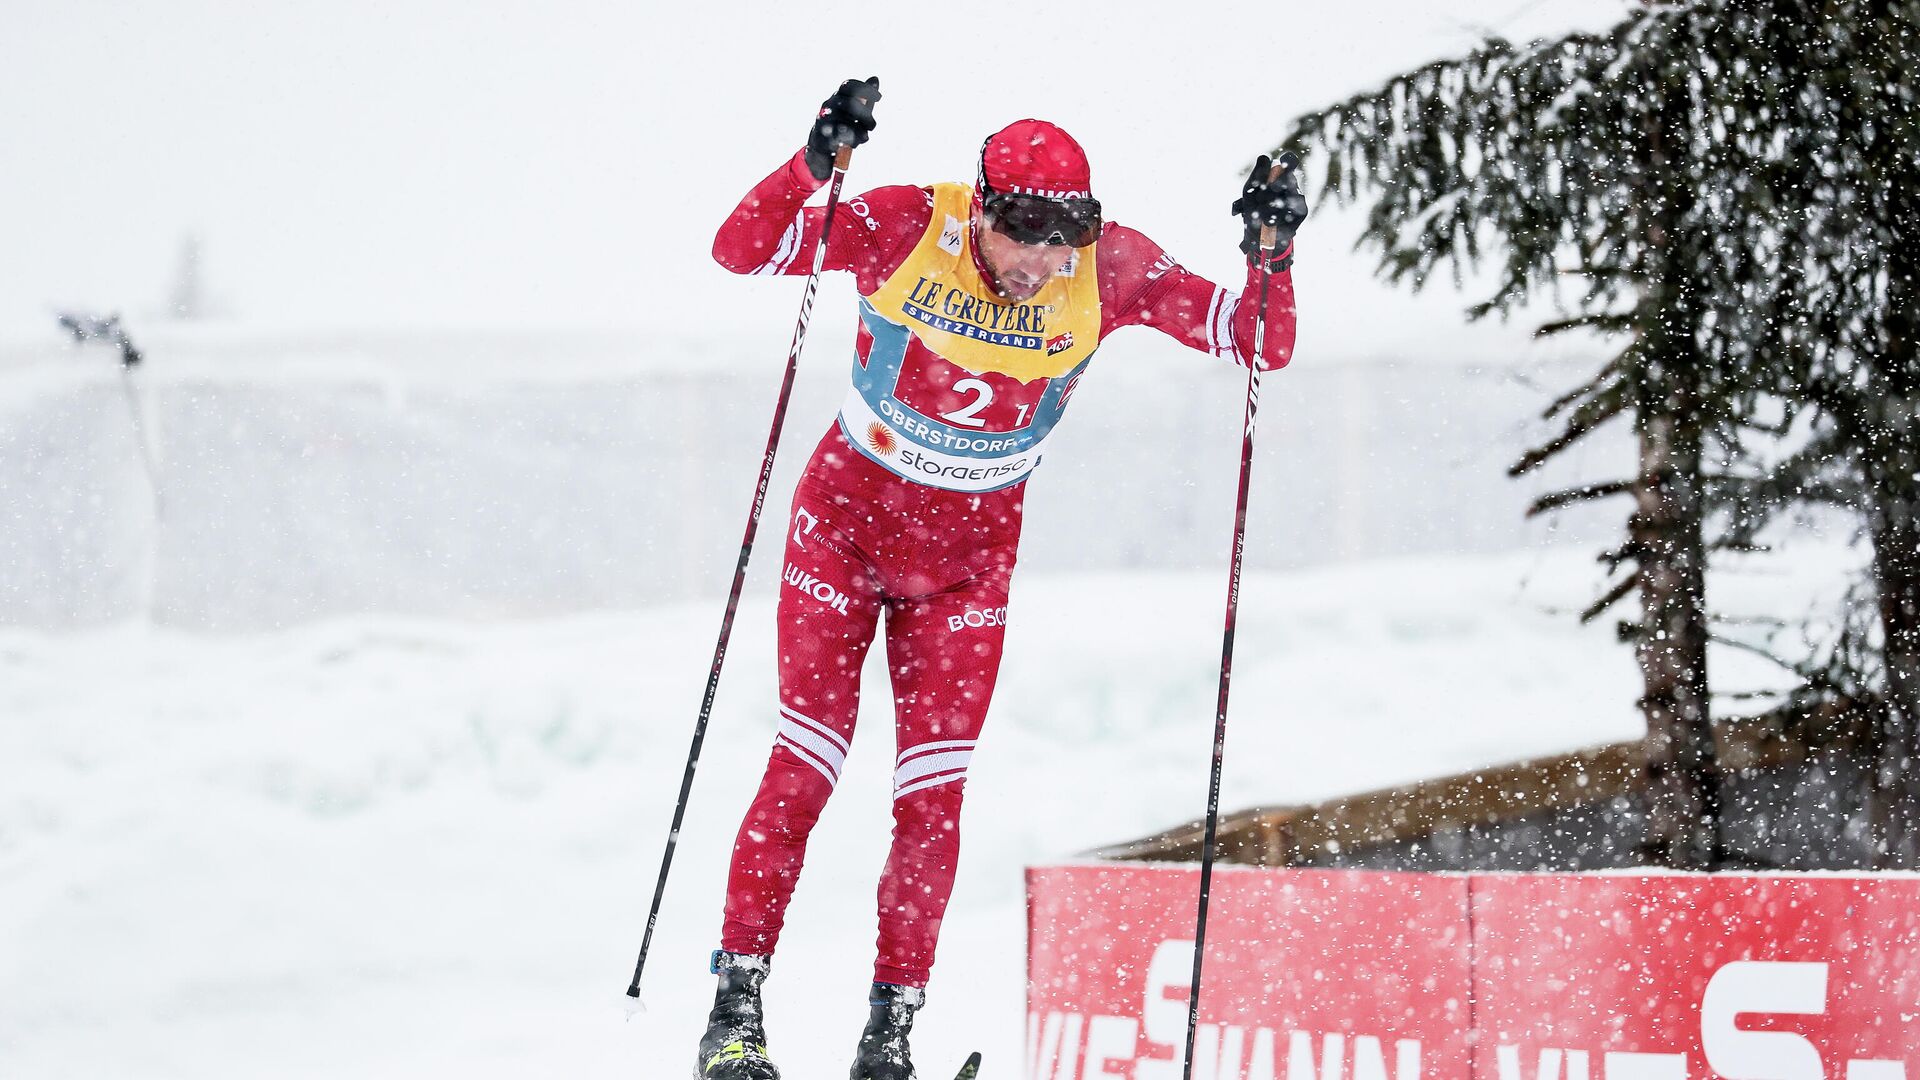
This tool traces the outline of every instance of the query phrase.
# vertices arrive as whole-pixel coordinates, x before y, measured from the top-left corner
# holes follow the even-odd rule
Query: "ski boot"
[[[924,1004],[925,994],[921,989],[874,982],[870,995],[870,1015],[860,1040],[855,1062],[850,1073],[850,1080],[917,1080],[911,1061],[908,1037],[914,1015]]]
[[[699,1059],[695,1075],[700,1080],[779,1080],[779,1072],[767,1056],[761,988],[770,970],[770,957],[715,951],[710,968],[719,980],[708,1028],[699,1045]]]

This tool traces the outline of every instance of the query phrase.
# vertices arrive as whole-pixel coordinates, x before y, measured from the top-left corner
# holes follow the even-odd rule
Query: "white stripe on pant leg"
[[[957,769],[964,771],[970,762],[972,750],[948,750],[913,757],[896,769],[894,786],[898,787],[917,779],[934,773]]]
[[[819,772],[828,780],[830,784],[837,785],[837,778],[833,772],[813,754],[789,741],[784,735],[775,739],[776,746],[782,746],[786,748],[798,758]]]
[[[913,758],[896,770],[894,785],[896,798],[910,789],[914,789],[915,782],[939,774],[954,773],[953,780],[965,774],[972,755],[972,750],[948,750],[921,755]]]
[[[840,751],[843,756],[850,750],[847,740],[832,728],[785,705],[780,705],[780,712],[785,718],[796,722],[831,741]]]
[[[809,751],[819,758],[829,769],[831,778],[836,780],[845,763],[845,754],[836,746],[810,729],[783,717],[780,723],[778,733],[781,739]]]
[[[896,790],[894,796],[895,801],[905,796],[919,791],[960,781],[966,778],[965,769],[950,773],[943,773],[923,779]]]
[[[946,750],[971,750],[977,747],[977,740],[953,740],[926,743],[907,748],[897,756],[896,766],[904,764],[909,758],[932,752]]]

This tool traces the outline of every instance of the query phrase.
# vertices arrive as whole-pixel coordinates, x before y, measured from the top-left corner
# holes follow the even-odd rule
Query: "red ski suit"
[[[878,982],[925,987],[956,869],[965,774],[991,699],[999,662],[1026,479],[1088,360],[1049,375],[965,367],[942,355],[1004,344],[1030,365],[1058,355],[1071,364],[1119,326],[1148,325],[1197,350],[1251,364],[1256,306],[1181,268],[1143,233],[1109,222],[1091,252],[1098,290],[1081,275],[1077,303],[1015,307],[899,271],[947,251],[968,281],[980,267],[969,239],[977,217],[953,210],[971,191],[942,187],[885,186],[845,201],[838,211],[822,265],[855,274],[863,308],[848,404],[820,442],[798,484],[789,523],[778,608],[779,720],[771,761],[735,841],[721,944],[728,952],[772,954],[813,827],[838,779],[854,733],[862,664],[884,610],[897,736],[893,841],[879,887]],[[806,274],[822,227],[824,208],[803,206],[821,186],[798,153],[748,193],[717,233],[714,258],[736,274]],[[1263,368],[1285,365],[1296,334],[1291,273],[1270,276]],[[1249,268],[1245,297],[1257,296],[1259,274]],[[1077,317],[1081,339],[1059,325]]]

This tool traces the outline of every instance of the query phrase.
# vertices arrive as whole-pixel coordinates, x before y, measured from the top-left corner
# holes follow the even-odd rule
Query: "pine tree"
[[[1804,380],[1810,358],[1803,341],[1771,324],[1790,295],[1770,272],[1793,255],[1777,225],[1793,198],[1788,169],[1756,169],[1794,75],[1773,66],[1752,20],[1785,18],[1764,4],[1702,3],[1638,11],[1605,34],[1576,34],[1519,48],[1497,39],[1459,59],[1436,62],[1296,122],[1282,144],[1297,151],[1322,150],[1328,190],[1340,200],[1370,202],[1362,242],[1380,250],[1382,275],[1421,288],[1437,270],[1487,266],[1495,270],[1496,291],[1468,314],[1507,314],[1546,294],[1570,313],[1542,327],[1543,334],[1585,327],[1622,337],[1626,344],[1591,379],[1548,409],[1561,434],[1515,464],[1515,474],[1533,470],[1611,421],[1626,417],[1638,437],[1639,465],[1635,477],[1545,496],[1536,511],[1622,494],[1634,498],[1626,543],[1602,558],[1624,574],[1587,613],[1591,618],[1637,590],[1641,616],[1622,630],[1634,643],[1642,674],[1651,811],[1645,848],[1650,860],[1681,868],[1707,868],[1720,861],[1717,781],[1707,674],[1706,560],[1715,543],[1745,543],[1746,531],[1709,539],[1709,493],[1724,476],[1709,461],[1739,463],[1766,401]]]
[[[1790,92],[1781,98],[1775,126],[1800,144],[1766,161],[1795,199],[1784,218],[1796,252],[1783,276],[1795,291],[1773,305],[1806,321],[1809,376],[1789,394],[1819,414],[1816,439],[1774,476],[1772,487],[1821,498],[1839,486],[1863,516],[1873,549],[1872,584],[1878,601],[1885,707],[1870,802],[1876,862],[1883,867],[1920,868],[1920,114],[1913,72],[1920,59],[1920,3],[1915,0],[1832,0],[1800,5],[1801,20],[1771,24],[1769,49]]]

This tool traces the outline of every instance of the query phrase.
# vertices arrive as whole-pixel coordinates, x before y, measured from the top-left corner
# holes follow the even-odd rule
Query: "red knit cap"
[[[1057,199],[1090,197],[1090,167],[1084,150],[1068,133],[1054,124],[1034,119],[1022,119],[988,137],[982,150],[981,173],[986,185],[996,192],[1030,194]]]

